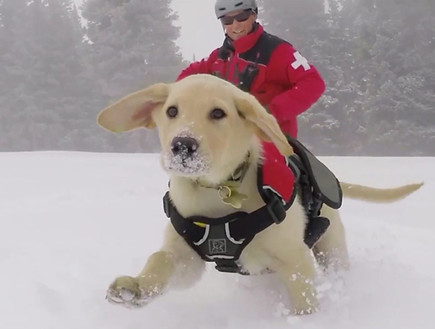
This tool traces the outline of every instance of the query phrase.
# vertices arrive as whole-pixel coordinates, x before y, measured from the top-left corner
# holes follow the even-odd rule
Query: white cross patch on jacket
[[[300,51],[296,51],[294,54],[295,60],[291,65],[295,70],[301,66],[303,66],[304,70],[306,71],[310,69],[311,68],[306,58],[302,56],[299,52]]]

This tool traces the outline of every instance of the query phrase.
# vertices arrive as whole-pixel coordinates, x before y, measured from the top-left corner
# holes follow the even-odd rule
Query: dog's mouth
[[[208,158],[197,153],[187,156],[186,154],[180,153],[178,154],[166,153],[162,155],[163,166],[166,171],[174,173],[183,176],[187,176],[189,177],[202,175],[206,174],[209,170],[209,163]]]

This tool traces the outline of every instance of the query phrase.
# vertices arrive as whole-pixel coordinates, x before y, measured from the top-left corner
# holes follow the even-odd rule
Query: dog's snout
[[[178,155],[183,157],[184,158],[188,158],[193,156],[197,151],[199,145],[196,139],[191,137],[176,137],[172,140],[171,149],[173,154],[177,156]]]

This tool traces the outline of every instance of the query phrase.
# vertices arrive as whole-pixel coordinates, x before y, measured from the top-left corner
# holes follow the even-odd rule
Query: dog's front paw
[[[303,293],[301,297],[296,299],[297,300],[292,301],[292,306],[291,313],[295,315],[308,315],[317,312],[319,309],[319,304],[314,294],[310,290],[310,294]]]
[[[110,303],[122,305],[128,308],[135,308],[144,306],[156,295],[151,292],[147,292],[140,286],[138,278],[127,276],[123,276],[116,279],[109,287],[107,293],[106,298]]]

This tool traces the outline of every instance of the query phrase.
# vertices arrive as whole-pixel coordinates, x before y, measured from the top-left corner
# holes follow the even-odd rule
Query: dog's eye
[[[166,112],[168,117],[171,118],[175,118],[178,114],[178,108],[174,106],[172,106],[168,108]]]
[[[214,108],[210,113],[210,118],[214,120],[219,120],[224,118],[225,116],[226,118],[226,114],[222,109],[218,108]]]

